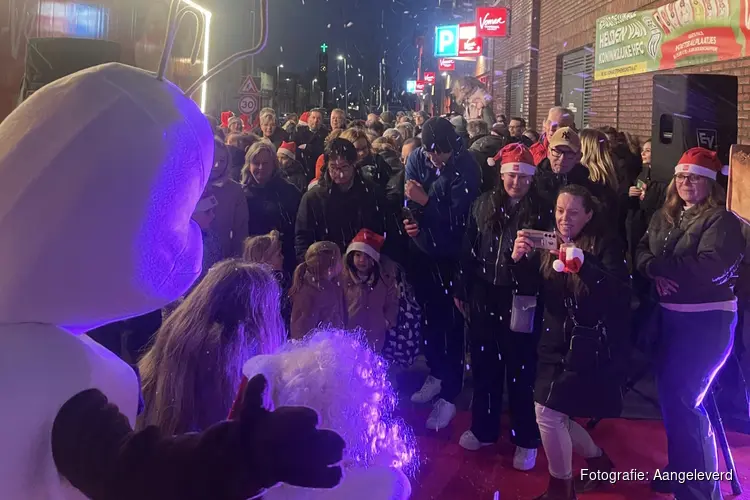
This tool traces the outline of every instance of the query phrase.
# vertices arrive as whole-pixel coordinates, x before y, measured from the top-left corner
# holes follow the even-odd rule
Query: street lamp
[[[280,69],[284,68],[284,64],[278,64],[276,70],[277,68],[276,90],[276,104],[277,112],[279,111],[280,103]]]
[[[347,66],[348,66],[346,57],[342,55],[338,55],[337,59],[343,61],[344,63],[344,67],[345,89],[345,94],[348,88],[347,77]],[[348,114],[348,96],[345,96],[345,114],[349,115]]]
[[[311,82],[310,99],[311,104],[313,104],[315,102],[314,97],[313,99],[314,93],[315,83],[318,81],[317,78],[313,78]]]

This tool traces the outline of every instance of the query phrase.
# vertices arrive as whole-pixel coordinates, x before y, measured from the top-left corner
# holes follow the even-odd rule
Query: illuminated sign
[[[431,85],[435,83],[436,77],[435,73],[433,72],[425,72],[424,75],[424,80],[426,83]]]
[[[424,92],[425,88],[425,81],[423,80],[419,80],[417,81],[416,82],[416,92],[417,94],[421,94]]]
[[[458,56],[463,57],[474,57],[481,56],[483,51],[483,39],[477,36],[477,27],[473,24],[459,24]]]
[[[459,25],[452,25],[450,26],[440,26],[435,28],[435,51],[434,55],[437,57],[457,57],[459,50]]]
[[[478,7],[476,13],[476,19],[477,35],[481,37],[506,37],[508,24],[508,12],[507,8],[501,7]]]
[[[406,85],[406,92],[409,93],[416,93],[416,84],[417,84],[416,80],[407,80]]]
[[[455,67],[456,65],[455,60],[451,59],[439,59],[438,66],[439,64],[439,69],[441,72],[444,71],[455,71]]]

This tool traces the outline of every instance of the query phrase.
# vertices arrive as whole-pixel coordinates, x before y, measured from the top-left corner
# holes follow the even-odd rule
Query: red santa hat
[[[250,121],[249,116],[245,114],[241,114],[239,117],[242,122],[243,126],[243,130],[246,131],[250,130]]]
[[[296,158],[296,142],[282,142],[277,151],[277,153],[285,156],[293,160],[297,159]]]
[[[548,143],[546,137],[542,140],[545,142],[536,142],[530,147],[530,151],[533,157],[534,164],[539,165],[547,156],[547,151]]]
[[[558,259],[553,262],[553,268],[556,272],[575,273],[579,272],[584,261],[584,253],[580,248],[574,247],[566,247],[565,251],[559,252]]]
[[[235,115],[230,111],[225,111],[221,113],[221,127],[227,129],[229,124],[229,120]]]
[[[725,175],[729,175],[729,166],[723,166],[719,160],[716,152],[700,147],[695,147],[686,151],[675,168],[675,175],[682,173],[694,174],[716,180],[718,173]]]
[[[304,112],[300,117],[298,121],[298,126],[308,126],[307,121],[309,117],[310,112]]]
[[[519,143],[510,143],[501,149],[494,158],[488,159],[488,165],[495,166],[499,161],[501,166],[500,173],[515,173],[523,175],[534,175],[536,169],[533,157],[529,149]]]
[[[347,256],[350,252],[357,251],[363,252],[372,258],[378,263],[380,259],[380,252],[385,240],[384,236],[382,236],[368,229],[362,229],[354,238],[347,248],[346,252]]]

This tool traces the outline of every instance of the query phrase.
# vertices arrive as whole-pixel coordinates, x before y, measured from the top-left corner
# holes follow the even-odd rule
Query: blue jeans
[[[661,341],[657,372],[657,382],[662,414],[668,441],[669,470],[673,472],[714,472],[718,470],[716,445],[712,428],[703,404],[703,398],[710,388],[716,374],[723,365],[732,349],[737,314],[733,312],[721,311],[693,312],[689,313],[677,312],[661,308]],[[718,481],[687,481],[673,483],[673,492],[677,500],[722,500]]]

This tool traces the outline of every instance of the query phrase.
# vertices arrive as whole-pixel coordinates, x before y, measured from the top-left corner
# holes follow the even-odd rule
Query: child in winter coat
[[[384,242],[384,237],[368,229],[362,229],[351,242],[346,251],[345,267],[342,279],[347,308],[347,329],[361,328],[365,333],[369,344],[377,352],[382,351],[385,342],[386,332],[396,324],[399,310],[399,295],[394,273],[392,267],[381,260],[380,251]]]
[[[345,301],[342,289],[338,280],[342,271],[341,254],[336,244],[328,241],[320,241],[310,246],[306,252],[304,261],[296,268],[291,289],[289,295],[292,301],[292,312],[290,332],[291,339],[301,339],[309,332],[321,324],[330,325],[336,328],[343,328],[346,321]]]
[[[279,231],[274,230],[267,234],[246,238],[244,245],[243,258],[246,262],[264,264],[270,267],[282,291],[281,298],[281,312],[287,332],[290,328],[291,310],[291,304],[288,293],[290,282],[289,275],[284,270],[284,260],[282,250],[282,244]]]

